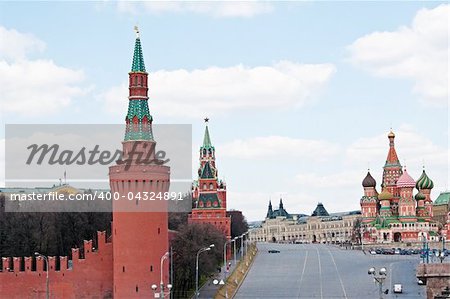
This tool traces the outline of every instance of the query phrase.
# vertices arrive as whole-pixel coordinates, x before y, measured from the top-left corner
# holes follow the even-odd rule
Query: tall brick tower
[[[213,225],[223,232],[228,240],[231,236],[231,218],[226,216],[226,183],[218,179],[218,173],[215,160],[215,149],[211,142],[208,126],[208,117],[205,120],[206,125],[205,130],[203,144],[200,148],[199,155],[200,166],[198,170],[198,181],[194,182],[193,189],[193,200],[194,206],[191,214],[189,218],[189,223],[208,223]]]
[[[155,162],[155,144],[152,132],[152,119],[148,106],[148,74],[145,69],[139,33],[136,27],[136,37],[132,67],[129,76],[129,98],[128,112],[125,118],[126,124],[126,130],[123,145],[123,159],[109,169],[110,187],[114,198],[118,199],[113,202],[113,223],[112,227],[113,245],[113,290],[114,298],[154,298],[151,288],[153,284],[158,285],[158,291],[162,273],[164,285],[168,285],[168,267],[166,262],[161,270],[160,263],[161,258],[168,250],[168,217],[164,201],[143,201],[144,192],[159,194],[168,191],[170,180],[170,168]]]

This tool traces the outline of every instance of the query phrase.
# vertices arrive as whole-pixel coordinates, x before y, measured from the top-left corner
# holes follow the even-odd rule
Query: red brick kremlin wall
[[[78,249],[72,249],[72,259],[70,262],[67,257],[60,257],[60,267],[57,268],[56,257],[49,257],[49,280],[50,298],[78,299],[81,298],[112,298],[113,281],[112,252],[112,243],[106,241],[106,232],[97,232],[97,248],[94,249],[92,240],[84,242],[83,253]],[[26,257],[23,258],[15,257],[13,258],[2,258],[3,266],[2,272],[0,272],[0,298],[17,299],[29,298],[38,299],[42,299],[46,298],[46,272],[44,269],[45,262],[43,258],[36,258],[36,271],[32,271],[32,257]],[[84,258],[79,258],[81,253]],[[68,268],[71,263],[71,269]]]

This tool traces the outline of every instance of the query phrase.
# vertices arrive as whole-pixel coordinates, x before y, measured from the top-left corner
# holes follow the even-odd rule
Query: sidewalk
[[[219,281],[223,279],[225,282],[225,273],[226,269],[227,268],[222,265],[220,273],[216,273],[213,277],[208,279],[208,280],[199,290],[199,298],[205,299],[209,299],[214,298],[219,289],[222,285],[214,285],[213,282],[215,278]],[[227,261],[227,263],[231,262],[231,266],[227,275],[228,277],[234,270],[236,265],[234,263],[234,259],[232,258],[231,260]],[[237,252],[236,257],[236,264],[238,264],[240,260],[241,257],[240,252]]]

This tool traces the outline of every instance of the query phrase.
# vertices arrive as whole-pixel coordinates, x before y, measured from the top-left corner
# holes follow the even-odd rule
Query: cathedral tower
[[[399,161],[395,148],[395,142],[394,144],[395,135],[392,131],[388,134],[389,144],[389,149],[385,165],[383,168],[383,178],[382,186],[392,195],[391,204],[391,210],[393,215],[398,215],[398,204],[400,196],[399,191],[397,187],[397,182],[401,175],[403,174],[402,167]]]
[[[170,180],[170,168],[159,163],[155,158],[155,147],[156,143],[153,138],[152,127],[152,119],[148,105],[148,74],[145,68],[138,28],[136,37],[131,72],[129,72],[129,93],[128,112],[125,118],[126,126],[124,141],[122,142],[123,150],[122,160],[109,168],[110,186],[113,198],[118,200],[113,200],[113,223],[112,227],[113,249],[113,298],[150,298],[154,296],[151,285],[155,284],[159,286],[161,282],[161,273],[164,285],[168,285],[168,266],[166,262],[161,270],[160,265],[161,258],[168,250],[168,218],[165,202],[151,201],[141,201],[145,193],[163,194],[168,191]]]
[[[362,183],[364,190],[364,195],[360,201],[362,217],[363,217],[363,222],[370,222],[376,218],[378,210],[378,200],[377,198],[378,194],[376,190],[376,181],[372,176],[369,171],[368,172]]]
[[[433,211],[432,209],[433,203],[430,196],[431,192],[431,189],[433,189],[434,185],[433,181],[428,177],[425,171],[425,169],[424,168],[422,174],[420,177],[417,181],[416,186],[416,188],[420,191],[418,192],[423,194],[425,198],[423,200],[423,208],[424,206],[423,216],[426,221],[431,221],[431,220],[433,216]]]
[[[400,197],[398,205],[398,210],[399,220],[402,222],[417,222],[416,213],[416,205],[415,201],[413,197],[413,190],[416,183],[412,177],[408,173],[405,168],[403,173],[397,182],[397,186],[399,191]]]

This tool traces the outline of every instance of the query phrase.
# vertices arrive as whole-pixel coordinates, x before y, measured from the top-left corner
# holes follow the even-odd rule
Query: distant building
[[[362,183],[364,190],[364,194],[360,201],[362,217],[362,230],[363,238],[365,243],[386,243],[408,241],[406,242],[421,241],[425,238],[429,240],[434,240],[438,238],[438,224],[432,220],[433,214],[433,204],[430,196],[431,190],[434,186],[433,181],[429,178],[424,170],[417,182],[409,175],[405,168],[403,168],[399,161],[394,144],[395,135],[392,131],[388,134],[389,144],[389,149],[386,161],[383,170],[382,184],[381,185],[382,192],[380,194],[376,189],[376,182],[369,172],[367,174]],[[415,187],[419,192],[414,196],[413,192]]]
[[[433,210],[433,220],[439,223],[439,225],[444,226],[446,223],[447,219],[447,215],[450,211],[450,191],[444,191],[446,192],[441,192],[440,194],[434,202],[432,212]]]
[[[266,242],[299,243],[333,243],[331,244],[351,242],[354,237],[354,228],[358,218],[361,216],[359,211],[329,214],[326,210],[322,203],[319,203],[310,217],[304,214],[289,214],[284,208],[281,198],[278,210],[273,210],[271,202],[269,202],[268,211],[265,219],[259,227],[251,229],[249,235],[251,241]]]

